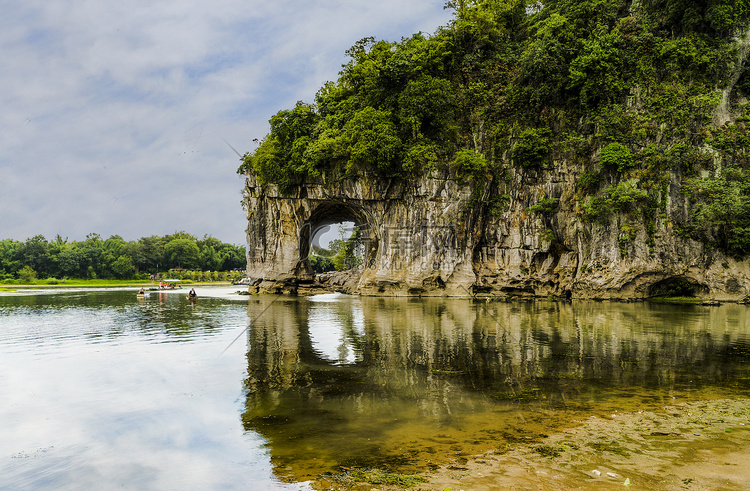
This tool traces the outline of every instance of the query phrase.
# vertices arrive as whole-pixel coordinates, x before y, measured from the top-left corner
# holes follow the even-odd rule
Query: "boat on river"
[[[163,290],[166,289],[180,289],[184,288],[178,284],[182,280],[176,279],[163,279],[165,280],[160,280],[159,285],[159,289]]]

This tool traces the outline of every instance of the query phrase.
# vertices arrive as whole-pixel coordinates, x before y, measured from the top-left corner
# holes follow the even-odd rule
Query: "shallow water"
[[[340,472],[342,468],[375,466],[398,472],[427,472],[448,461],[460,464],[472,455],[531,442],[585,417],[639,409],[658,409],[666,404],[705,399],[746,396],[750,393],[750,326],[747,307],[734,305],[715,307],[587,302],[477,302],[453,299],[358,298],[338,295],[326,295],[304,299],[253,297],[247,307],[251,318],[258,317],[250,331],[245,428],[262,434],[268,441],[276,474],[291,481],[314,479],[324,472]]]
[[[131,290],[0,293],[0,416],[0,488],[29,489],[129,488],[134,489],[295,489],[308,487],[303,482],[350,467],[371,466],[401,472],[420,472],[485,451],[533,441],[582,417],[643,408],[652,409],[677,402],[750,395],[750,308],[734,305],[715,307],[587,302],[475,302],[470,300],[361,298],[335,294],[303,298],[276,296],[237,297],[231,288],[202,288],[198,302],[190,305],[183,292],[154,293],[139,301]]]

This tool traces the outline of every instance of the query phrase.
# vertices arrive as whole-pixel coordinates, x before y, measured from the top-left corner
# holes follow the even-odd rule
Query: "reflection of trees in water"
[[[341,298],[340,302],[326,304],[332,329],[339,329],[338,360],[327,359],[316,349],[309,325],[317,307],[308,299],[253,298],[247,310],[252,320],[273,301],[272,305],[250,328],[245,426],[268,437],[274,457],[286,466],[303,458],[296,454],[302,443],[315,450],[320,459],[340,462],[343,455],[357,462],[374,451],[367,443],[385,438],[397,428],[408,433],[408,427],[422,424],[445,425],[495,411],[504,404],[517,406],[540,401],[550,407],[574,406],[615,395],[642,396],[712,386],[732,387],[741,378],[747,379],[749,352],[748,309],[741,306],[704,307],[582,302],[481,303],[447,299]],[[356,353],[353,363],[341,363],[350,349]],[[354,320],[362,316],[364,333]]]
[[[126,332],[136,332],[144,336],[165,335],[173,341],[188,340],[220,328],[225,321],[226,313],[218,307],[221,301],[216,299],[202,299],[200,306],[192,305],[186,301],[186,293],[170,292],[150,292],[146,299],[137,300],[135,291],[118,291],[77,291],[8,296],[0,297],[0,320],[5,309],[16,316],[23,309],[25,318],[31,323],[36,316],[42,321],[40,336],[81,335],[96,339],[116,338]]]

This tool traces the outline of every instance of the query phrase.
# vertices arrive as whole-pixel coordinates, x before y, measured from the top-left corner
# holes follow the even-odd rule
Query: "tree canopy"
[[[214,271],[221,270],[246,269],[245,247],[220,242],[218,239],[208,236],[199,239],[185,232],[177,232],[173,235],[144,237],[135,241],[126,241],[116,234],[104,240],[97,234],[89,234],[84,241],[70,241],[57,235],[51,242],[41,235],[37,235],[23,242],[11,239],[0,240],[0,280],[7,280],[39,278],[133,279],[176,268],[192,268]]]

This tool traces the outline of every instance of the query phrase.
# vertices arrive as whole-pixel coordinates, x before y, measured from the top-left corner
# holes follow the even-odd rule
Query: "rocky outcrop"
[[[251,291],[297,293],[319,285],[307,259],[311,240],[321,226],[351,220],[361,228],[365,244],[365,261],[359,268],[359,278],[340,283],[339,288],[363,295],[461,296],[547,296],[567,298],[638,299],[667,293],[693,295],[720,301],[741,301],[750,295],[750,263],[738,261],[672,231],[672,222],[687,213],[685,198],[679,189],[681,175],[671,174],[664,208],[654,223],[636,220],[615,215],[604,222],[584,222],[576,211],[575,185],[583,169],[556,161],[552,171],[536,171],[542,175],[530,175],[528,171],[511,171],[502,186],[507,199],[504,208],[487,204],[500,192],[494,182],[459,181],[450,171],[407,181],[381,179],[368,174],[326,183],[325,176],[297,187],[291,196],[282,195],[274,185],[260,186],[252,175],[247,177],[244,204],[248,218],[248,276],[254,279]],[[543,213],[528,211],[543,198],[560,200],[555,211]]]
[[[473,251],[478,234],[474,233],[476,222],[468,205],[472,188],[448,178],[427,178],[410,182],[387,180],[364,174],[357,177],[328,184],[317,182],[305,184],[291,197],[281,195],[274,186],[260,187],[251,175],[247,180],[245,204],[248,215],[248,276],[257,279],[255,286],[262,291],[296,291],[298,286],[313,284],[314,277],[307,258],[311,239],[319,229],[333,223],[351,221],[361,228],[365,245],[365,259],[359,268],[361,272],[355,291],[362,294],[408,295],[423,294],[461,296],[470,295],[476,280],[473,262]]]

